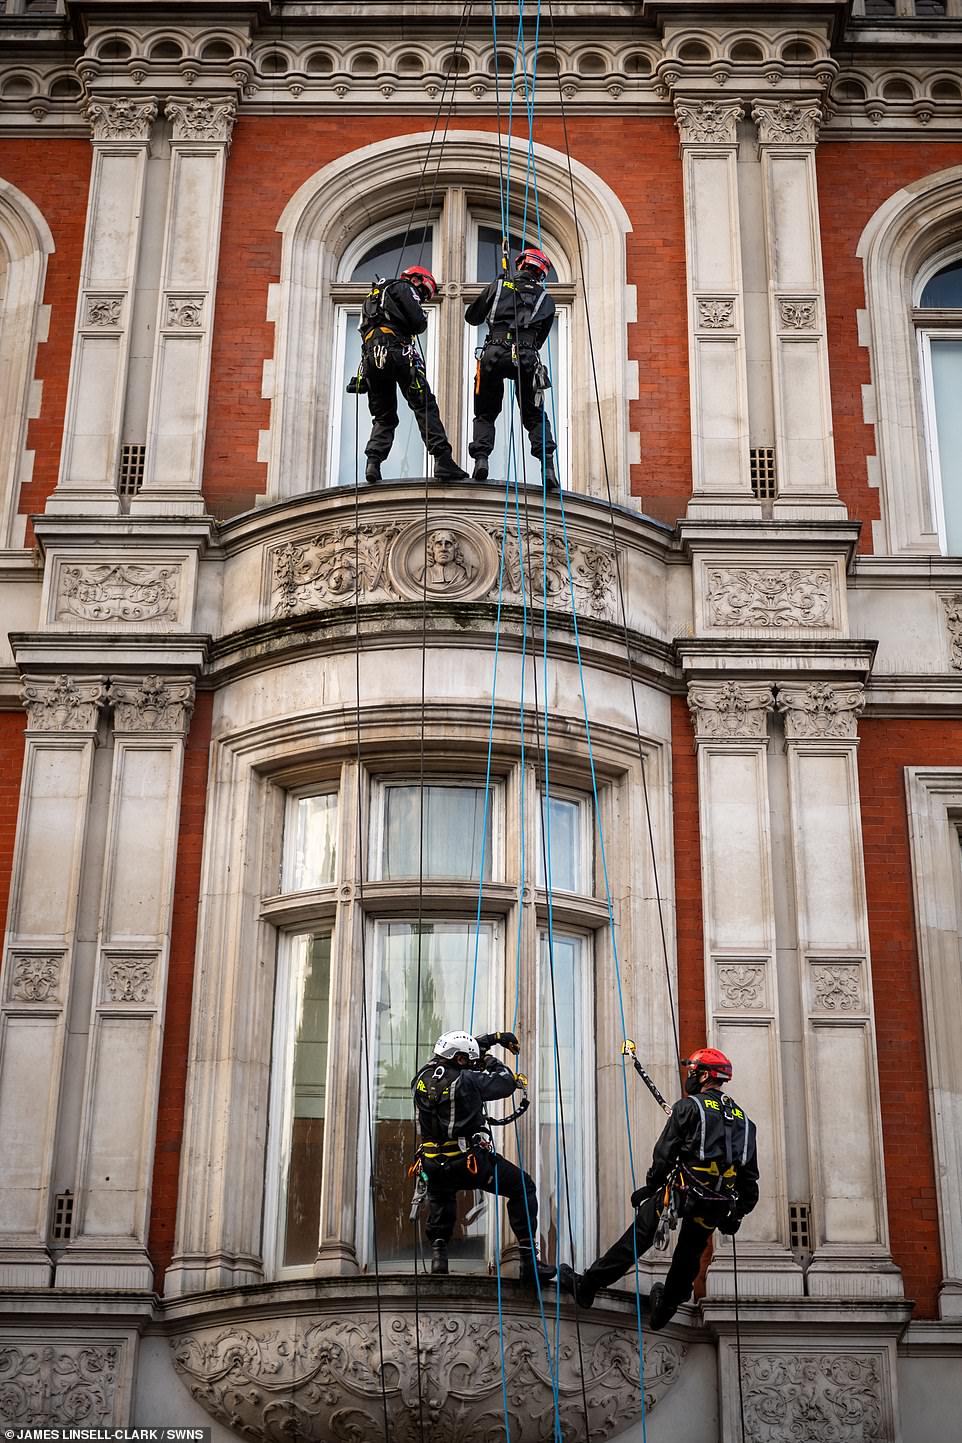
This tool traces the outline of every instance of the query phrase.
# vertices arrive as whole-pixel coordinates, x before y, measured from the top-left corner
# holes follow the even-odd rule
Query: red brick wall
[[[694,748],[694,732],[685,697],[676,696],[671,698],[672,718],[672,776],[678,979],[678,1004],[681,1056],[688,1056],[692,1050],[706,1045],[706,1004],[704,970],[703,907],[701,886],[700,831],[697,760]]]
[[[938,1285],[942,1276],[919,969],[915,926],[904,771],[905,766],[942,765],[962,758],[962,721],[897,719],[860,722],[859,774],[880,1075],[880,1091],[892,1253],[904,1273],[906,1294],[916,1299],[915,1317],[936,1317]]]
[[[5,929],[20,792],[24,749],[25,714],[18,711],[0,712],[0,937]]]
[[[213,699],[211,693],[200,693],[197,700],[185,754],[171,937],[171,944],[152,1189],[148,1249],[155,1268],[155,1287],[161,1292],[164,1272],[170,1261],[173,1248],[185,1101],[193,980]]]
[[[864,227],[883,202],[911,181],[962,162],[962,144],[939,142],[910,144],[878,141],[835,143],[823,141],[817,149],[817,171],[821,222],[838,489],[853,518],[864,521],[858,549],[872,551],[871,520],[880,518],[880,492],[867,486],[866,458],[876,453],[874,428],[863,423],[861,386],[871,381],[868,351],[857,344],[856,311],[865,307],[863,265],[855,253]]]
[[[279,278],[280,238],[275,228],[282,209],[299,186],[329,162],[357,146],[404,133],[423,133],[423,123],[410,117],[364,118],[363,134],[349,121],[305,117],[293,131],[284,119],[242,117],[236,127],[227,171],[205,464],[205,491],[210,512],[223,518],[248,508],[265,488],[266,466],[256,460],[258,431],[269,427],[269,403],[261,399],[262,362],[274,354],[274,326],[265,321],[268,285]],[[634,227],[627,239],[628,278],[638,289],[638,323],[629,329],[629,354],[640,363],[640,399],[630,405],[631,426],[641,432],[641,463],[632,469],[632,488],[650,512],[670,521],[682,513],[691,488],[683,199],[677,133],[670,119],[620,121],[585,119],[568,121],[572,156],[599,174],[620,196]],[[561,121],[551,118],[536,126],[536,139],[561,151],[565,147]],[[471,129],[495,129],[493,119],[471,118]],[[589,292],[597,297],[605,278],[589,276]],[[596,345],[602,332],[599,310],[595,320]]]
[[[28,515],[42,512],[46,499],[56,484],[59,467],[66,396],[83,245],[92,150],[87,140],[46,139],[42,140],[0,140],[0,176],[23,192],[41,211],[53,235],[55,250],[49,257],[43,302],[52,306],[48,341],[38,347],[35,377],[43,382],[41,414],[29,423],[27,446],[35,452],[33,478],[21,493],[20,511]]]

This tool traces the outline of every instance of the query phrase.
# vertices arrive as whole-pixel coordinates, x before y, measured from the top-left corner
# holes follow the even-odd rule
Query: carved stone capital
[[[101,679],[76,679],[63,674],[56,677],[24,677],[21,695],[28,715],[28,730],[48,733],[63,732],[71,733],[96,731],[100,710],[106,699],[106,687]]]
[[[756,101],[752,108],[752,117],[758,127],[760,145],[779,144],[817,144],[821,113],[821,105],[816,101],[786,101]]]
[[[158,111],[158,103],[154,96],[136,100],[91,97],[84,112],[90,124],[94,141],[145,141],[149,139],[151,127]]]
[[[680,99],[675,101],[675,119],[683,144],[735,144],[737,140],[737,124],[744,114],[743,106],[738,103],[723,104],[707,100],[686,100]]]
[[[724,738],[744,740],[764,740],[767,735],[767,717],[774,705],[772,685],[762,684],[725,682],[720,684],[696,685],[689,688],[688,705],[693,718],[697,740]]]
[[[213,141],[226,142],[230,140],[237,110],[236,100],[230,96],[222,99],[196,98],[185,99],[171,96],[166,101],[164,113],[173,123],[173,141]]]
[[[113,710],[114,731],[121,733],[185,733],[193,710],[194,685],[191,680],[182,678],[168,679],[152,674],[141,681],[115,681],[110,685],[109,700]]]
[[[942,596],[942,603],[945,613],[949,644],[949,656],[951,668],[962,670],[962,594]]]
[[[857,735],[857,719],[865,704],[864,689],[860,684],[840,686],[829,683],[815,683],[803,686],[778,686],[778,709],[784,717],[786,737],[789,741],[813,739],[854,739]]]

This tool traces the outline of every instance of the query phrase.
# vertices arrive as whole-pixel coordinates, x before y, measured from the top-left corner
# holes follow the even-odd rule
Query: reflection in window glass
[[[931,362],[938,455],[945,531],[945,550],[948,555],[962,556],[962,404],[962,339],[932,339],[931,343]]]
[[[570,1203],[570,1228],[579,1257],[591,1255],[592,1243],[587,1238],[584,1202],[587,1158],[591,1138],[587,1135],[593,1100],[582,1057],[593,1031],[591,1020],[585,1016],[584,970],[587,963],[588,945],[584,937],[555,933],[549,950],[547,932],[540,935],[538,1033],[539,1037],[538,1116],[539,1168],[539,1229],[541,1236],[541,1256],[546,1262],[573,1262],[570,1245],[568,1207]],[[563,1112],[570,1198],[565,1195],[565,1166],[560,1141]],[[561,1106],[557,1102],[559,1073]],[[555,1019],[557,1023],[557,1049],[555,1045]]]
[[[354,267],[350,278],[352,282],[367,282],[379,277],[390,279],[399,274],[401,270],[413,265],[420,265],[432,271],[433,247],[433,227],[411,228],[404,245],[404,232],[397,233],[377,243],[368,249]]]
[[[485,787],[430,785],[424,787],[424,841],[423,874],[427,877],[442,877],[463,880],[477,880],[480,872],[485,804]],[[421,837],[420,786],[412,785],[390,785],[385,788],[382,874],[384,878],[412,878],[420,875],[419,857]],[[487,839],[484,848],[484,880],[490,880],[492,873],[492,841],[491,808],[494,793],[489,793]]]
[[[411,1081],[419,1067],[430,1058],[436,1038],[445,1031],[470,1029],[476,934],[474,922],[423,922],[419,953],[417,925],[409,922],[386,922],[379,930],[373,1171],[378,1181],[376,1226],[379,1265],[387,1260],[412,1259],[415,1246],[415,1225],[408,1220],[411,1183],[406,1173],[416,1147]],[[477,938],[477,983],[475,1001],[475,1026],[480,1032],[496,1024],[491,1019],[490,978],[496,931],[494,924],[483,923]],[[485,1251],[485,1219],[479,1218],[467,1226],[461,1220],[474,1203],[472,1193],[459,1194],[459,1220],[451,1245],[451,1256],[483,1266]]]
[[[478,225],[475,261],[476,265],[475,280],[486,283],[501,273],[502,261],[502,234],[500,230],[492,226]],[[513,271],[517,255],[526,248],[543,249],[536,240],[529,240],[527,247],[518,235],[512,233],[509,237],[509,267]],[[557,281],[558,275],[553,266],[547,275],[549,283]],[[550,259],[550,244],[546,241],[544,245]]]
[[[335,874],[337,806],[336,792],[295,798],[289,807],[284,849],[283,890],[288,892],[310,890],[333,882]]]
[[[545,887],[544,845],[547,839],[550,849],[551,881],[553,890],[588,894],[591,890],[584,853],[583,806],[580,802],[553,796],[543,814],[544,832],[538,827],[538,886]]]
[[[920,306],[924,308],[962,308],[962,261],[957,260],[944,267],[927,282],[920,300]]]
[[[359,478],[363,482],[366,446],[371,430],[371,416],[366,395],[347,394],[346,389],[349,380],[356,375],[360,364],[361,338],[357,328],[360,320],[360,308],[343,307],[338,309],[338,350],[341,378],[335,388],[334,405],[333,450],[330,484],[354,486]],[[427,462],[426,454],[413,413],[399,393],[398,398],[399,423],[390,455],[382,465],[382,476],[386,479],[424,476]],[[433,389],[433,360],[434,310],[428,309],[428,331],[419,339]]]
[[[286,1187],[281,1212],[282,1236],[280,1254],[283,1266],[310,1265],[318,1254],[321,1170],[326,1106],[326,1074],[328,1047],[331,939],[330,933],[297,936],[292,941],[292,985],[295,1026],[292,1073],[292,1107],[284,1161]]]

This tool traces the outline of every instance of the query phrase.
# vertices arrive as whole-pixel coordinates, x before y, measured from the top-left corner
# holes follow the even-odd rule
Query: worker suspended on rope
[[[654,1284],[650,1296],[650,1328],[662,1328],[691,1295],[704,1253],[715,1230],[734,1236],[744,1216],[751,1212],[758,1200],[755,1125],[721,1088],[732,1077],[732,1064],[722,1052],[709,1048],[696,1050],[684,1063],[688,1069],[685,1089],[688,1096],[673,1104],[669,1120],[655,1146],[645,1185],[634,1193],[631,1200],[636,1210],[634,1222],[617,1242],[580,1276],[564,1265],[559,1273],[559,1286],[572,1293],[580,1307],[591,1307],[597,1292],[625,1275],[653,1243],[667,1247],[670,1230],[680,1221],[680,1234],[665,1284]]]
[[[530,248],[518,254],[513,280],[505,273],[489,283],[481,295],[466,307],[465,322],[472,326],[488,323],[487,336],[477,353],[473,438],[468,450],[475,462],[472,478],[483,481],[488,477],[489,457],[495,445],[495,424],[502,408],[505,380],[515,381],[523,424],[528,433],[532,454],[541,462],[545,483],[552,490],[560,487],[554,463],[556,445],[544,407],[544,392],[551,383],[539,353],[550,332],[555,315],[555,305],[545,285],[551,263],[541,250]]]
[[[435,298],[438,284],[430,271],[420,266],[409,266],[394,280],[377,279],[363,304],[359,328],[363,340],[360,367],[348,386],[349,393],[366,392],[373,425],[366,449],[366,481],[375,483],[381,480],[381,465],[390,452],[398,424],[397,391],[401,392],[414,415],[425,447],[435,460],[434,475],[439,480],[466,479],[467,474],[456,462],[414,337],[427,330],[428,320],[422,304]]]
[[[427,1206],[426,1233],[432,1247],[432,1274],[448,1274],[448,1245],[456,1224],[457,1192],[476,1188],[505,1198],[510,1223],[521,1249],[520,1281],[545,1283],[554,1277],[556,1269],[539,1263],[536,1252],[538,1205],[534,1179],[496,1152],[485,1103],[511,1096],[520,1087],[524,1097],[519,1111],[525,1110],[527,1079],[493,1057],[487,1049],[497,1044],[517,1055],[519,1039],[511,1032],[489,1033],[476,1038],[463,1031],[442,1034],[428,1063],[415,1075],[412,1085],[422,1142],[413,1169],[425,1183]]]

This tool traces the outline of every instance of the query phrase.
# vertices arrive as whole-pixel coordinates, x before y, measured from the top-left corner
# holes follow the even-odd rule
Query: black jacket
[[[423,333],[427,328],[427,316],[413,287],[408,281],[398,278],[384,283],[379,289],[379,296],[369,304],[365,302],[358,330],[364,335],[373,327],[384,325],[394,328],[407,338]]]
[[[671,1115],[653,1150],[652,1163],[645,1180],[650,1187],[660,1187],[669,1179],[677,1163],[691,1169],[697,1180],[707,1183],[707,1173],[714,1171],[716,1177],[723,1176],[728,1169],[726,1148],[723,1095],[720,1090],[711,1089],[694,1096],[683,1098],[674,1104]],[[755,1125],[736,1104],[731,1103],[731,1150],[733,1175],[722,1189],[737,1193],[737,1214],[742,1217],[752,1211],[758,1201],[758,1174]]]
[[[465,321],[470,325],[479,325],[487,320],[489,327],[506,328],[523,335],[529,333],[532,342],[539,350],[549,335],[555,314],[555,306],[552,298],[539,282],[521,273],[509,278],[498,278],[492,281],[479,296],[465,308]]]
[[[485,1103],[510,1097],[517,1087],[514,1073],[488,1054],[484,1070],[458,1069],[436,1057],[418,1072],[412,1083],[422,1138],[426,1140],[442,1142],[463,1137],[471,1140],[479,1131],[490,1134],[485,1109]],[[441,1083],[442,1097],[435,1106],[423,1106],[419,1092],[419,1082],[429,1083],[433,1078]],[[445,1071],[448,1075],[448,1080],[441,1076]]]

